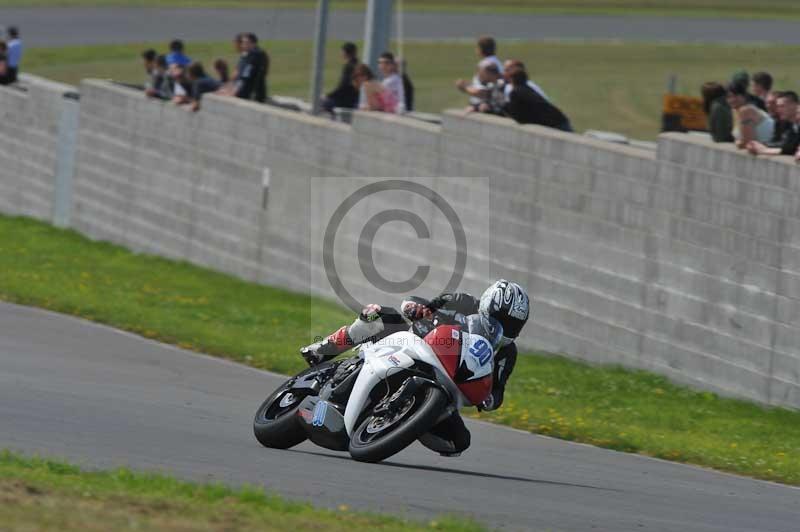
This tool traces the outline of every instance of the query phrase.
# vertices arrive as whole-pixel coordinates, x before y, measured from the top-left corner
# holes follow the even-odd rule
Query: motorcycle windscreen
[[[474,405],[481,403],[490,395],[493,384],[493,357],[502,336],[502,328],[499,323],[486,320],[476,315],[467,318],[463,327],[456,325],[441,325],[425,336],[425,340],[464,396]]]

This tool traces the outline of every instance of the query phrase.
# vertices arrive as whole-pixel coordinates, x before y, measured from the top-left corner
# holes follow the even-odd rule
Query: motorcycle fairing
[[[491,392],[493,384],[493,347],[486,339],[479,335],[466,332],[459,325],[443,325],[438,327],[426,336],[424,340],[444,368],[447,376],[454,382],[458,389],[469,401],[473,405],[479,404],[485,400]]]
[[[338,451],[348,451],[349,438],[344,428],[344,419],[339,410],[340,406],[316,396],[308,396],[302,400],[297,411],[298,420],[308,434],[311,441],[322,447]]]

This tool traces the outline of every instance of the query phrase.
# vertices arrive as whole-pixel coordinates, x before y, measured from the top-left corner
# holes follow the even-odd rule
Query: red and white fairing
[[[473,405],[477,405],[483,402],[491,392],[493,384],[493,350],[487,339],[475,334],[466,332],[458,325],[443,325],[436,328],[423,339],[433,351],[447,375],[453,382],[464,397]]]
[[[418,361],[424,362],[436,369],[437,380],[452,394],[457,407],[478,405],[488,397],[492,390],[494,350],[498,342],[475,332],[470,332],[458,325],[440,325],[423,339],[410,332],[395,333],[374,344],[363,346],[359,354],[364,358],[364,365],[355,382],[344,413],[344,420],[347,433],[351,435],[372,389],[401,368],[410,368]]]

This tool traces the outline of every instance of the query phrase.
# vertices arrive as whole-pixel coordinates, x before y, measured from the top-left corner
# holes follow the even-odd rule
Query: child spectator
[[[405,113],[405,95],[403,82],[398,73],[398,68],[392,52],[384,52],[379,56],[378,65],[383,77],[382,84],[384,88],[384,100],[385,106],[384,111],[399,114]]]
[[[537,124],[569,132],[573,131],[569,120],[563,112],[545,99],[528,85],[528,77],[526,72],[522,69],[514,67],[508,74],[513,84],[509,100],[504,107],[505,113],[519,123],[524,124]]]
[[[384,95],[385,91],[384,86],[376,80],[374,74],[368,66],[363,64],[358,64],[354,70],[353,77],[353,82],[354,86],[359,92],[359,110],[392,112],[396,107],[396,101],[387,101]]]
[[[7,43],[7,69],[8,83],[16,82],[18,78],[19,68],[21,62],[23,50],[22,42],[19,35],[19,28],[12,26],[8,28],[7,32],[9,39]]]
[[[704,110],[707,116],[708,129],[714,142],[735,142],[732,134],[733,126],[733,113],[726,100],[726,90],[720,83],[714,82],[707,82],[701,88]]]
[[[192,110],[198,111],[203,94],[217,91],[221,85],[219,81],[207,75],[201,63],[195,62],[188,67],[187,74],[188,79],[191,84],[190,98],[192,105]]]
[[[733,135],[738,148],[745,148],[750,141],[757,141],[765,144],[770,141],[774,132],[774,120],[766,112],[748,101],[746,86],[739,83],[733,82],[727,87],[726,100],[734,112],[734,122]]]
[[[750,141],[747,145],[748,151],[754,155],[793,155],[797,153],[800,146],[800,126],[798,123],[798,94],[792,91],[781,92],[778,98],[778,109],[781,120],[786,121],[789,125],[785,129],[779,142],[772,144],[767,144],[756,141]]]
[[[169,44],[170,53],[167,54],[166,59],[169,66],[176,64],[182,67],[186,67],[192,62],[190,58],[184,54],[184,45],[182,41],[176,39]]]
[[[335,107],[352,109],[358,105],[359,94],[353,84],[353,74],[355,69],[358,64],[357,53],[357,46],[351,42],[347,42],[342,45],[342,55],[343,65],[339,82],[335,89],[327,94],[322,100],[322,109],[332,114]]]
[[[172,87],[172,82],[168,75],[168,69],[167,60],[165,55],[158,55],[154,63],[150,86],[146,87],[145,92],[148,97],[166,100],[171,100],[173,96]]]
[[[477,102],[472,104],[466,109],[470,112],[481,112],[495,114],[503,114],[503,107],[505,103],[504,89],[500,73],[494,63],[488,63],[480,68],[478,72],[479,86],[471,85],[462,79],[457,82],[457,87],[462,91],[470,95],[470,100]]]

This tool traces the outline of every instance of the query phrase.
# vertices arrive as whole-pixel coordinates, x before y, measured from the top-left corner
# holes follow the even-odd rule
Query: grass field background
[[[26,219],[0,217],[0,299],[76,315],[183,347],[236,360],[253,366],[292,374],[305,366],[298,348],[352,320],[352,314],[330,303],[274,288],[252,284],[187,264],[135,254],[110,244],[91,242],[77,234]],[[611,367],[597,367],[539,353],[529,353],[520,357],[508,387],[505,405],[494,413],[481,414],[481,418],[533,432],[614,449],[707,466],[766,479],[800,485],[800,412],[764,407],[678,386],[657,375]]]
[[[402,6],[407,10],[476,12],[593,14],[734,18],[800,18],[800,3],[793,0],[573,0],[493,0],[489,2],[482,0],[402,0]],[[66,6],[141,7],[201,7],[256,8],[278,7],[283,8],[314,8],[317,4],[316,0],[0,0],[0,7]],[[333,9],[364,9],[367,0],[334,0],[330,3]],[[395,6],[401,5],[401,0],[395,0]]]
[[[654,139],[660,128],[661,100],[671,74],[678,75],[678,92],[697,96],[701,83],[711,80],[727,81],[735,70],[744,69],[751,71],[766,70],[774,75],[776,88],[800,90],[800,78],[796,63],[800,46],[711,45],[604,42],[501,42],[499,52],[502,57],[523,59],[532,77],[567,114],[578,131],[597,129],[615,131],[635,138]],[[23,69],[42,76],[73,84],[88,76],[142,84],[144,76],[139,55],[144,48],[152,47],[164,51],[166,43],[30,49],[25,58]],[[407,42],[404,51],[414,85],[418,110],[433,112],[466,106],[466,98],[453,87],[455,79],[472,77],[476,61],[473,42]],[[311,58],[311,43],[297,41],[270,41],[266,43],[272,62],[269,80],[271,93],[308,99]],[[234,63],[235,56],[229,42],[189,43],[187,53],[210,67],[214,58],[223,57]],[[330,42],[328,48],[325,77],[328,90],[336,83],[340,71],[339,42]]]
[[[321,530],[328,532],[348,532],[354,530],[397,532],[427,531],[478,532],[485,529],[471,521],[446,517],[424,522],[413,522],[391,517],[353,512],[344,504],[335,510],[314,508],[310,504],[290,502],[280,496],[267,494],[259,487],[233,489],[217,484],[203,485],[184,482],[162,475],[138,473],[123,469],[107,472],[89,472],[67,463],[48,459],[32,458],[0,451],[0,530],[24,532],[55,529],[61,532],[106,532],[111,531],[170,532],[204,531],[211,532],[284,531]]]

